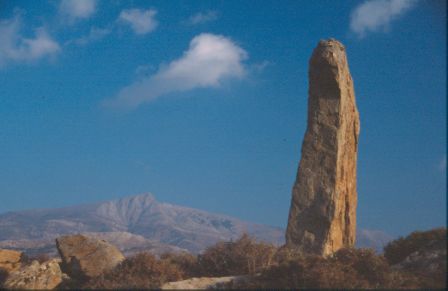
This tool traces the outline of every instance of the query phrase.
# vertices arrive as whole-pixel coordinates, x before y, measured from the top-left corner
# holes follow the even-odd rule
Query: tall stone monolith
[[[307,128],[302,146],[301,158],[295,183],[293,187],[291,204],[286,235],[286,245],[307,253],[312,253],[325,256],[329,255],[341,248],[353,246],[355,241],[357,196],[356,181],[356,173],[358,138],[360,128],[359,115],[356,105],[352,78],[349,71],[345,49],[341,43],[333,39],[320,41],[313,53],[309,62],[309,91]]]

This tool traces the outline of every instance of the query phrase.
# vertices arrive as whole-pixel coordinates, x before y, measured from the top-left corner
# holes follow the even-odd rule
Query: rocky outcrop
[[[63,275],[59,266],[59,261],[55,259],[48,261],[41,264],[37,261],[33,261],[30,265],[26,266],[19,270],[10,273],[4,285],[5,288],[10,289],[42,289],[47,290],[56,288],[63,280]]]
[[[410,273],[421,274],[429,277],[433,277],[439,274],[444,277],[446,276],[447,266],[447,250],[446,239],[441,241],[433,240],[435,241],[430,241],[424,246],[408,255],[403,261],[392,266],[394,269],[403,270]]]
[[[320,41],[313,53],[309,63],[309,88],[308,111],[308,124],[302,147],[301,159],[296,180],[292,193],[292,198],[286,235],[286,246],[297,248],[304,252],[322,255],[329,255],[341,248],[353,246],[355,241],[357,196],[356,183],[356,170],[358,138],[360,128],[358,111],[356,107],[353,83],[349,70],[344,45],[333,39]]]
[[[112,269],[125,259],[122,253],[114,246],[104,241],[81,235],[70,235],[68,236],[63,236],[56,239],[56,245],[59,253],[62,259],[61,267],[64,272],[74,279],[79,279],[92,278],[98,276],[107,271]]]
[[[22,252],[14,251],[15,250],[0,249],[0,269],[2,269],[6,271],[7,272],[12,272],[19,269],[21,265]]]

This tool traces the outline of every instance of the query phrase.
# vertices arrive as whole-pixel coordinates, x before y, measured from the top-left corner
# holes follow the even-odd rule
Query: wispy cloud
[[[85,19],[91,17],[95,13],[96,9],[96,0],[62,0],[59,7],[59,11],[62,17],[66,19],[68,23],[73,24],[76,20],[81,19]]]
[[[202,24],[208,22],[214,21],[218,19],[218,12],[216,11],[208,11],[204,12],[200,12],[189,17],[189,18],[186,22],[186,24],[191,25],[195,25]]]
[[[108,28],[104,28],[92,27],[87,35],[82,36],[76,39],[73,39],[66,42],[65,45],[68,45],[73,44],[81,46],[86,45],[92,42],[98,41],[102,39],[108,35],[112,32],[112,30]]]
[[[417,2],[417,0],[369,0],[357,6],[352,12],[351,15],[350,29],[361,38],[365,36],[367,32],[371,32],[384,31],[388,29],[392,21],[412,8]]]
[[[219,86],[224,79],[229,78],[243,78],[246,72],[243,62],[247,57],[247,53],[230,39],[220,35],[203,33],[193,38],[190,43],[188,50],[184,52],[182,57],[171,62],[165,66],[161,66],[155,74],[139,80],[121,90],[114,99],[106,101],[104,105],[119,108],[124,108],[131,109],[164,95],[174,92],[181,92],[191,90],[196,88],[215,87]]]
[[[60,51],[60,47],[58,43],[50,37],[45,28],[41,27],[35,29],[35,33],[34,37],[25,37],[21,35],[22,20],[20,15],[15,15],[12,19],[2,20],[0,22],[0,67],[11,61],[31,61],[55,54]]]
[[[265,60],[258,63],[254,63],[251,67],[252,71],[259,73],[265,70],[267,66],[272,66],[273,64],[272,62]]]
[[[128,9],[122,11],[119,16],[119,21],[126,24],[130,25],[135,33],[141,35],[146,34],[152,31],[157,27],[158,23],[155,18],[157,11],[153,9],[146,10],[134,9]]]
[[[447,160],[446,153],[441,159],[438,166],[439,171],[444,172],[446,171],[447,164]]]

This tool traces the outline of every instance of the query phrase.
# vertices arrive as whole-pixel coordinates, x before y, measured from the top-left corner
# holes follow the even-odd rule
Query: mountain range
[[[31,255],[41,253],[55,255],[56,249],[54,243],[55,238],[62,235],[80,233],[106,240],[120,248],[126,255],[145,250],[159,254],[169,251],[186,251],[194,253],[198,253],[219,241],[228,241],[237,239],[244,231],[258,240],[279,245],[284,244],[284,230],[280,228],[243,221],[229,216],[211,213],[204,211],[157,201],[152,194],[146,193],[110,201],[53,209],[37,209],[4,213],[0,215],[0,248],[19,249]],[[360,230],[357,237],[359,247],[371,247],[379,251],[392,237],[380,231]]]

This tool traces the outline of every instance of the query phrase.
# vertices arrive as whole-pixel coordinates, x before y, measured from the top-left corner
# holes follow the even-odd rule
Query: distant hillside
[[[159,202],[150,194],[143,194],[106,202],[55,209],[41,209],[7,213],[0,215],[0,247],[11,246],[15,244],[18,248],[29,248],[35,243],[39,248],[43,248],[56,237],[64,234],[81,233],[100,233],[109,232],[107,236],[113,243],[117,243],[117,233],[127,233],[126,235],[133,243],[145,248],[152,244],[161,244],[173,246],[193,252],[198,252],[220,240],[232,240],[240,236],[243,232],[247,232],[260,240],[279,244],[283,242],[284,233],[282,229],[243,221],[228,216],[209,213],[204,211]],[[117,244],[126,247],[123,243]]]
[[[235,240],[245,231],[259,240],[280,245],[284,242],[284,230],[280,228],[247,222],[228,216],[210,213],[195,209],[159,202],[150,194],[141,194],[116,200],[99,203],[54,209],[40,209],[6,213],[0,215],[0,248],[14,248],[24,250],[30,253],[55,253],[54,238],[64,234],[83,233],[104,239],[116,245],[126,253],[132,253],[144,250],[150,250],[156,253],[167,251],[186,250],[196,253],[221,240]],[[362,230],[358,234],[359,246],[366,246],[381,249],[383,244],[391,238],[382,232]]]

